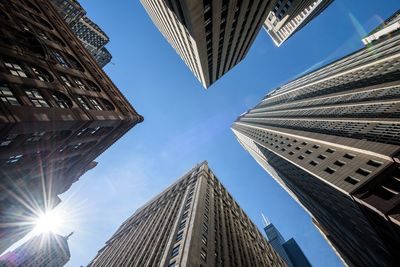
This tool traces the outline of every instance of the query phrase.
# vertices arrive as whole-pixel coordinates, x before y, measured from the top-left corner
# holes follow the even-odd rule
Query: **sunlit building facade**
[[[0,257],[0,266],[15,267],[37,267],[41,266],[62,267],[68,262],[71,256],[68,244],[68,240],[69,236],[66,237],[51,233],[45,233],[32,238],[14,250],[5,254]]]
[[[177,181],[139,209],[127,220],[118,229],[89,265],[93,267],[102,266],[166,266],[170,267],[177,266],[250,266],[286,266],[282,259],[278,256],[259,231],[209,168],[205,161],[195,167]]]
[[[268,0],[203,0],[175,0],[171,1],[163,0],[159,1],[141,0],[147,12],[157,27],[204,87],[207,88],[241,61],[246,55],[256,36],[261,28],[266,16]]]
[[[267,13],[268,13],[267,18],[264,23],[264,28],[277,46],[279,46],[294,34],[301,29],[322,12],[334,1],[332,0],[273,0],[269,2]]]
[[[272,91],[254,108],[241,115],[231,127],[240,143],[271,175],[278,182],[312,215],[314,223],[349,266],[395,266],[399,264],[399,255],[397,249],[400,245],[400,138],[400,35],[392,32],[386,36],[364,48],[294,80]]]
[[[24,236],[34,226],[29,222],[41,211],[52,208],[60,202],[58,195],[66,192],[81,175],[96,165],[93,160],[136,124],[143,120],[90,55],[76,37],[58,15],[52,4],[47,0],[14,0],[0,2],[0,112],[0,253]]]

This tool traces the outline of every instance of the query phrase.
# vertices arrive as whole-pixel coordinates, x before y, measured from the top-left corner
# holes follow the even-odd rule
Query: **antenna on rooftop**
[[[271,224],[270,222],[263,213],[261,213],[263,220],[264,225],[265,227]]]

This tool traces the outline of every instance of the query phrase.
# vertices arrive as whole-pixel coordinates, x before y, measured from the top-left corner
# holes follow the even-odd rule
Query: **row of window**
[[[48,90],[52,99],[47,99],[46,95],[42,93],[40,89],[32,88],[23,89],[24,94],[29,100],[32,106],[37,107],[45,107],[43,108],[56,107],[66,109],[73,107],[73,103],[71,99],[63,93],[56,91]],[[101,98],[97,98],[80,95],[75,95],[77,101],[84,109],[89,110],[107,110],[111,111],[115,109],[114,105],[109,101],[105,99]],[[8,105],[14,106],[18,106],[23,105],[21,99],[14,94],[13,90],[7,85],[0,85],[0,98],[2,102]],[[51,102],[55,103],[56,105],[51,104]]]

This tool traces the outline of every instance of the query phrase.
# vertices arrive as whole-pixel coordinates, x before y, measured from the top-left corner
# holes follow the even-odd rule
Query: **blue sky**
[[[95,255],[121,223],[145,202],[165,188],[197,163],[207,159],[210,167],[249,216],[262,229],[261,211],[269,218],[287,239],[294,237],[314,266],[341,266],[341,263],[313,225],[309,216],[255,161],[239,144],[229,128],[238,115],[257,104],[266,93],[311,68],[319,66],[362,47],[361,38],[400,6],[398,0],[367,0],[359,1],[337,0],[323,13],[279,48],[275,47],[265,31],[260,32],[246,59],[227,74],[206,91],[155,27],[138,0],[109,1],[105,0],[80,0],[90,18],[100,25],[109,36],[111,41],[107,46],[113,55],[113,61],[104,69],[145,120],[133,129],[98,158],[99,163],[97,167],[83,176],[68,192],[61,196],[68,223],[62,234],[75,231],[69,242],[72,256],[67,266],[86,265]]]

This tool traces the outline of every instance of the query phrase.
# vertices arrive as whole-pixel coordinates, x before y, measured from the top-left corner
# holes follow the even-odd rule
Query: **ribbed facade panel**
[[[207,162],[202,162],[176,182],[138,210],[126,221],[119,228],[94,259],[88,266],[214,266],[287,266],[263,237],[257,228],[230,195],[208,167]]]

